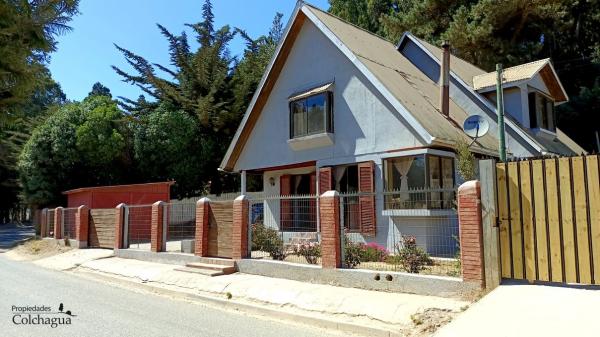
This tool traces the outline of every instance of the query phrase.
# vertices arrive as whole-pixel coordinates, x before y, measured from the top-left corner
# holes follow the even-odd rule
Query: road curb
[[[385,329],[377,328],[356,324],[342,322],[299,314],[284,312],[262,306],[245,303],[241,303],[231,300],[227,300],[199,294],[184,293],[174,290],[157,287],[147,283],[140,283],[93,272],[79,271],[74,274],[86,277],[100,279],[106,282],[119,284],[144,290],[153,292],[159,294],[204,303],[208,303],[224,309],[234,310],[281,320],[285,320],[328,329],[337,330],[342,332],[359,334],[360,335],[382,337],[399,337],[404,336],[402,333]]]

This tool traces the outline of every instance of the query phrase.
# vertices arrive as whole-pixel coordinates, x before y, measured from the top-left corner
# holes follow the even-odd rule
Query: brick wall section
[[[87,247],[88,236],[89,226],[89,207],[83,205],[78,208],[75,219],[76,236],[76,240],[78,241],[79,248],[83,248]]]
[[[195,255],[200,256],[208,256],[208,239],[209,227],[210,205],[210,200],[207,198],[203,198],[198,200],[196,204],[196,222],[195,245]]]
[[[339,205],[339,194],[335,191],[328,191],[321,195],[319,202],[320,219],[321,227],[321,236],[322,268],[338,268],[342,266],[341,253],[340,241],[341,243],[340,232]]]
[[[481,198],[480,185],[479,181],[468,181],[459,187],[458,192],[458,206],[461,264],[463,280],[467,282],[477,282],[483,289],[485,286],[485,277],[484,270],[482,228]]]
[[[242,195],[235,199],[233,205],[233,216],[232,239],[232,259],[242,259],[248,257],[248,243],[249,201],[246,196]]]
[[[48,214],[48,210],[49,209],[45,208],[41,211],[40,231],[40,237],[45,237],[47,232],[47,225],[48,223],[47,218]]]
[[[117,205],[116,209],[115,222],[115,240],[114,249],[128,248],[124,246],[124,216],[126,205],[122,203]]]
[[[57,239],[62,239],[62,230],[61,225],[62,227],[62,221],[63,207],[58,207],[55,209],[54,218],[54,238]]]
[[[163,249],[163,241],[164,221],[163,216],[165,203],[161,201],[157,201],[152,205],[151,226],[151,252],[161,252]]]

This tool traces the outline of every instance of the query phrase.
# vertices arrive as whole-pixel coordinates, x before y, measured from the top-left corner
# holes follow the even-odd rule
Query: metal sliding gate
[[[502,277],[507,278],[569,283],[592,284],[600,284],[600,162],[598,155],[527,160],[496,164],[497,195],[500,232],[500,256]]]

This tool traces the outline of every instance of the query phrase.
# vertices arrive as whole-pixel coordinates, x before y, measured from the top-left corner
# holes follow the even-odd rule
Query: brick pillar
[[[321,231],[321,242],[322,264],[322,268],[338,268],[342,266],[341,255],[341,248],[339,206],[339,195],[337,191],[327,191],[321,195],[319,202],[320,221]]]
[[[86,248],[87,246],[88,235],[89,225],[89,209],[86,205],[81,205],[77,210],[75,219],[76,237],[78,248]]]
[[[461,185],[458,190],[458,206],[459,228],[461,259],[461,265],[463,280],[467,282],[477,282],[483,289],[485,286],[485,279],[483,257],[483,242],[482,235],[483,229],[482,225],[481,198],[480,184],[479,181],[468,181]]]
[[[202,198],[196,202],[196,222],[195,245],[195,255],[200,256],[208,256],[208,239],[209,227],[210,205],[210,199],[206,198]]]
[[[62,239],[62,223],[63,207],[58,207],[55,209],[54,218],[54,238],[57,239]]]
[[[115,224],[115,240],[114,249],[129,248],[123,243],[127,240],[124,238],[125,214],[125,210],[127,206],[123,202],[122,204],[117,205],[116,209]]]
[[[248,241],[249,203],[248,199],[245,195],[241,195],[234,200],[233,207],[233,217],[232,240],[232,259],[242,259],[248,257]]]
[[[46,237],[48,221],[47,216],[48,218],[48,210],[49,209],[45,208],[41,211],[40,231],[40,237]]]
[[[163,218],[165,202],[161,201],[157,201],[152,205],[151,226],[151,252],[159,252],[163,251],[163,246],[164,240],[163,235],[165,230],[164,217]]]

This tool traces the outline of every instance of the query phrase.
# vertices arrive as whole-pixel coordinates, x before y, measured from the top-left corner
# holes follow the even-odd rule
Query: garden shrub
[[[359,256],[361,262],[385,262],[389,254],[388,250],[384,247],[374,242],[366,244],[360,244],[360,251]]]
[[[406,272],[413,273],[418,273],[426,267],[424,266],[432,265],[433,261],[423,249],[417,246],[415,236],[402,236],[402,246],[396,245],[396,255],[393,260],[393,262],[399,263]]]
[[[357,267],[361,262],[360,257],[361,249],[362,249],[360,244],[352,242],[346,234],[344,241],[344,264],[346,268],[352,269]]]
[[[271,228],[267,228],[264,224],[260,223],[256,223],[252,225],[252,250],[255,251],[255,250],[267,252],[274,260],[284,260],[287,256],[287,255],[283,246],[283,240],[280,238],[277,230]]]
[[[303,244],[294,247],[294,253],[298,256],[303,256],[309,264],[317,264],[318,260],[321,256],[321,248],[319,243],[315,242],[311,242],[309,243]]]

